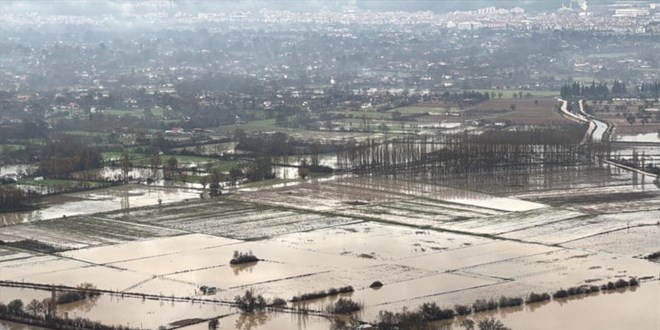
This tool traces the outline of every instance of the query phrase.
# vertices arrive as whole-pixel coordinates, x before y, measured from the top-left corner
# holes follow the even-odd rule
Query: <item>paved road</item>
[[[609,124],[598,119],[593,116],[588,114],[584,111],[584,107],[583,100],[579,100],[579,112],[590,121],[590,127],[592,123],[596,126],[591,135],[591,142],[601,142],[605,137],[605,135],[609,128]]]
[[[582,143],[593,142],[599,142],[603,141],[607,132],[609,128],[609,124],[598,119],[593,116],[588,114],[584,111],[584,107],[583,100],[579,100],[579,111],[576,113],[569,111],[567,107],[568,105],[568,101],[561,99],[558,100],[562,102],[561,111],[568,116],[576,121],[588,123],[589,127],[582,142]]]

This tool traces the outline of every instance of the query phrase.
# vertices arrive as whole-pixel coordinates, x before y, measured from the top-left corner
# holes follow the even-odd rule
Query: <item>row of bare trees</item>
[[[583,134],[582,126],[569,132],[558,130],[552,134],[546,130],[517,132],[513,131],[500,132],[492,136],[478,136],[458,135],[442,137],[411,136],[383,141],[367,140],[362,142],[348,141],[337,155],[339,169],[374,174],[391,174],[416,172],[429,173],[433,176],[452,174],[508,172],[537,167],[560,166],[571,166],[584,163],[592,159],[595,153],[605,153],[610,149],[602,146],[594,147],[580,146],[580,139]]]

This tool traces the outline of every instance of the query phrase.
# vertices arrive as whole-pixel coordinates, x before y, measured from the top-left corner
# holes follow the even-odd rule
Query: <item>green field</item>
[[[9,152],[13,151],[24,150],[26,147],[24,145],[12,144],[0,144],[0,151]]]
[[[401,113],[402,115],[409,114],[418,114],[439,113],[443,113],[451,110],[449,109],[451,108],[441,107],[424,107],[408,106],[406,107],[402,107],[389,110],[389,112],[393,112],[397,111]]]
[[[140,108],[141,109],[110,109],[102,110],[103,115],[108,116],[113,116],[120,117],[129,116],[136,117],[142,119],[144,118],[145,110]],[[164,109],[160,108],[152,108],[150,110],[154,117],[158,119],[163,119]]]

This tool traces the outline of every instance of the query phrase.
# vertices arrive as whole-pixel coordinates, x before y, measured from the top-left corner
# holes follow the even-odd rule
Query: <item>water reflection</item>
[[[88,313],[94,309],[97,305],[97,302],[100,296],[96,296],[70,303],[57,306],[57,314],[67,317],[71,314],[72,311],[75,311],[79,313]]]
[[[257,262],[253,263],[235,265],[230,265],[230,267],[235,275],[238,275],[243,272],[250,273],[252,273],[257,264]]]
[[[256,328],[264,325],[269,319],[269,314],[261,312],[256,313],[252,313],[248,314],[243,313],[239,315],[235,322],[235,329],[240,330],[248,330]]]
[[[476,320],[492,317],[500,320],[508,327],[514,329],[545,330],[558,329],[571,330],[594,329],[656,329],[660,321],[660,282],[655,281],[645,283],[638,287],[626,288],[585,295],[580,295],[538,303],[530,304],[523,307],[507,308],[497,311],[480,313],[471,317]],[[466,317],[457,317],[455,320],[437,323],[441,328],[458,330],[463,328],[457,325]]]

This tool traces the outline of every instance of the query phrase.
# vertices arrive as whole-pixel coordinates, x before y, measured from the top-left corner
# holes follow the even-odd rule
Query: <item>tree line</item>
[[[614,97],[636,97],[644,99],[649,98],[656,98],[660,97],[660,82],[656,81],[651,83],[643,83],[635,89],[628,89],[625,83],[615,80],[611,88],[604,82],[597,83],[593,81],[589,84],[584,84],[576,82],[562,86],[560,90],[561,97],[567,99],[567,98],[584,97],[592,99],[608,99]]]
[[[69,138],[64,137],[47,144],[42,151],[41,158],[36,174],[56,178],[68,178],[71,173],[81,171],[97,168],[102,165],[102,158],[100,149],[84,145]]]
[[[365,173],[394,174],[407,172],[412,173],[429,173],[433,176],[449,174],[488,173],[518,170],[516,169],[552,165],[564,166],[576,164],[585,160],[585,149],[579,145],[587,127],[582,125],[515,131],[496,131],[486,132],[479,136],[468,136],[458,135],[446,137],[405,137],[380,142],[373,140],[367,140],[363,142],[347,141],[345,147],[337,153],[338,167],[342,170],[352,170]]]
[[[35,199],[35,194],[28,193],[12,185],[0,185],[0,212],[19,211],[30,210],[35,207],[33,203]]]

